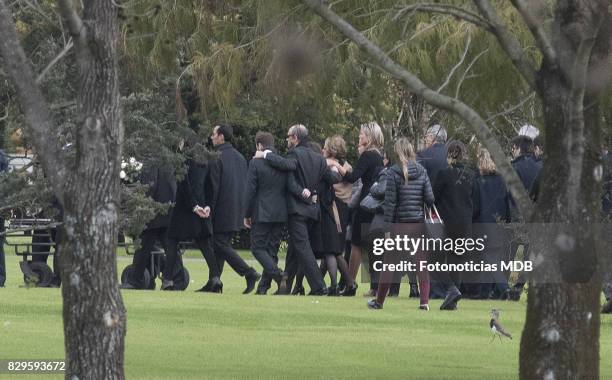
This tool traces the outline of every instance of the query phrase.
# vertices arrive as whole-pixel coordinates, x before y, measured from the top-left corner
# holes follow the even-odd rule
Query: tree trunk
[[[76,156],[74,174],[65,186],[65,196],[63,200],[64,226],[61,232],[62,243],[59,251],[62,283],[64,331],[67,366],[66,379],[124,379],[123,361],[126,326],[125,310],[118,286],[116,266],[116,250],[118,231],[117,215],[119,207],[119,161],[123,132],[120,119],[117,57],[118,30],[116,8],[111,0],[85,1],[82,23],[85,29],[80,31],[81,44],[77,48],[77,60],[79,69],[77,102],[79,131],[76,140]]]
[[[603,238],[600,231],[601,186],[596,169],[600,162],[600,122],[598,94],[608,79],[597,69],[604,67],[609,70],[608,58],[610,53],[610,20],[606,1],[597,1],[590,9],[581,2],[565,0],[558,3],[553,31],[553,43],[560,56],[560,66],[555,68],[545,61],[538,75],[538,90],[544,106],[546,159],[542,172],[542,182],[539,199],[530,229],[530,248],[535,268],[529,283],[526,323],[522,334],[520,356],[520,379],[599,379],[599,351],[601,279],[597,269],[601,258],[598,254]],[[585,46],[590,40],[594,43],[592,49],[584,58],[586,77],[580,83],[579,62]],[[583,85],[582,96],[576,89]],[[593,32],[592,26],[602,26]]]
[[[568,149],[569,129],[561,127],[569,122],[564,119],[563,105],[568,104],[559,100],[564,97],[549,94],[545,105],[547,158],[543,171],[543,184],[539,203],[532,223],[529,227],[531,259],[536,265],[529,283],[526,321],[521,340],[520,361],[520,379],[599,379],[599,306],[601,282],[597,272],[597,242],[601,240],[598,227],[598,189],[594,176],[595,160],[585,159],[583,163],[580,195],[575,199],[568,199],[568,179],[570,153]],[[587,118],[590,130],[596,133],[585,133],[586,143],[596,147],[598,134],[597,107],[593,107]],[[559,92],[559,86],[550,86]]]

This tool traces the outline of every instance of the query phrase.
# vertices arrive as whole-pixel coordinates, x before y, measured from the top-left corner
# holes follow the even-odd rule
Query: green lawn
[[[382,311],[367,310],[364,297],[343,298],[241,295],[245,283],[229,269],[224,275],[224,295],[194,293],[205,280],[206,272],[203,259],[186,259],[193,281],[186,292],[123,291],[128,314],[128,324],[126,344],[126,372],[129,379],[284,378],[486,379],[513,379],[517,377],[519,340],[524,318],[525,302],[462,301],[458,312],[442,312],[437,310],[441,301],[432,301],[430,312],[417,311],[417,300],[408,299],[405,293],[398,299],[389,299]],[[7,287],[0,290],[0,359],[54,359],[63,357],[63,340],[60,290],[56,289],[23,288],[16,256],[8,255],[7,262],[9,273]],[[490,343],[488,310],[494,306],[502,310],[501,321],[516,339]],[[602,320],[601,358],[612,358],[612,316],[604,316]],[[602,359],[602,378],[612,378],[612,362]],[[130,263],[129,258],[119,257],[120,268]],[[41,378],[62,378],[58,376],[46,375]],[[19,379],[31,378],[22,374]]]

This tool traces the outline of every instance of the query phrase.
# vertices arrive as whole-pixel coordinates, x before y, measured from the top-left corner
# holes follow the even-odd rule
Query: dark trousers
[[[140,246],[133,255],[133,269],[131,278],[129,280],[130,284],[139,288],[143,288],[148,284],[144,284],[144,275],[145,269],[149,268],[152,261],[152,257],[151,253],[156,242],[160,242],[166,253],[170,249],[166,235],[167,227],[161,227],[159,228],[145,229],[140,236]],[[151,272],[151,276],[155,275]]]
[[[303,278],[303,270],[301,270],[296,253],[295,252],[295,248],[290,236],[289,238],[288,245],[285,262],[285,271],[288,277],[288,283],[287,281],[288,288],[292,288],[293,282],[296,277],[298,273],[302,273],[300,278]]]
[[[289,229],[290,243],[293,247],[287,255],[287,259],[286,268],[297,271],[298,266],[302,267],[306,278],[313,292],[322,291],[325,287],[323,277],[320,271],[310,244],[308,231],[310,225],[313,221],[303,216],[296,214],[292,214],[289,218],[288,227]]]
[[[181,255],[180,257],[178,248],[179,244],[179,240],[172,237],[167,237],[167,248],[165,248],[166,256],[166,261],[163,269],[164,273],[164,279],[171,280],[177,276],[182,269],[183,265]],[[209,268],[209,279],[213,277],[220,277],[220,272],[216,258],[213,249],[212,241],[211,237],[199,237],[193,240],[195,244],[201,252]]]
[[[252,226],[250,235],[251,239],[251,250],[254,256],[263,268],[262,278],[259,283],[259,289],[269,289],[272,279],[277,278],[281,275],[282,271],[277,267],[278,259],[278,252],[282,235],[284,223],[256,223]]]
[[[217,259],[218,266],[221,274],[223,272],[224,262],[226,261],[239,276],[244,276],[252,270],[231,246],[232,239],[235,233],[233,232],[222,232],[220,233],[214,233],[213,238],[214,253]]]

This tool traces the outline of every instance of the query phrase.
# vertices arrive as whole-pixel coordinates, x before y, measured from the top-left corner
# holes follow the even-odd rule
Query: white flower
[[[134,166],[136,163],[137,162],[135,158],[134,157],[130,157],[129,160],[130,165]]]
[[[124,161],[122,161],[121,164],[121,169],[125,169],[127,167],[127,163]]]
[[[143,165],[142,163],[138,162],[137,161],[136,168],[135,166],[136,171],[140,171],[142,169]]]
[[[123,170],[121,170],[119,175],[121,179],[125,179],[126,177],[127,176],[125,171]]]

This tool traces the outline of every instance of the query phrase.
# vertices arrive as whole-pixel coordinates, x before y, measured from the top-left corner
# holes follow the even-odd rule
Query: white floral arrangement
[[[130,156],[128,160],[122,159],[121,166],[121,170],[119,174],[122,181],[126,183],[134,183],[138,180],[141,169],[142,171],[143,164],[135,159],[136,158]]]

